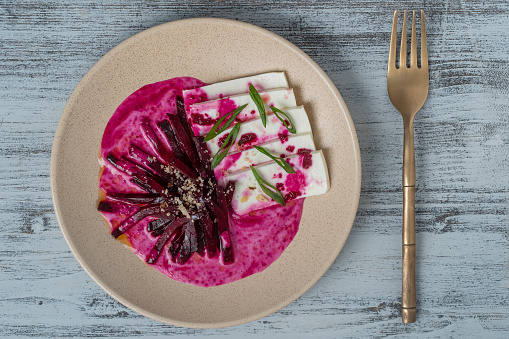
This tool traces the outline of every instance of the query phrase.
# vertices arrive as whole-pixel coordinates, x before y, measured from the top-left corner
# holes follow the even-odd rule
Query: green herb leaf
[[[278,189],[266,181],[261,177],[253,166],[250,166],[251,169],[254,176],[257,181],[258,184],[264,192],[265,193],[276,202],[282,206],[285,206],[284,196],[282,194]]]
[[[266,113],[264,104],[261,97],[254,86],[251,83],[249,86],[250,94],[250,96],[256,105],[257,107],[264,127],[266,127]]]
[[[204,139],[205,142],[211,140],[228,128],[230,125],[237,117],[240,113],[247,105],[248,104],[245,104],[231,111],[220,118],[214,125],[207,134]],[[227,122],[220,127],[219,127],[221,124],[230,114],[232,116],[226,121]]]
[[[295,134],[296,134],[296,129],[293,122],[287,113],[273,106],[270,106],[270,107],[272,111],[276,116],[284,125],[288,130],[290,133]],[[284,119],[278,114],[282,114],[286,119]],[[290,125],[289,127],[288,123],[289,121]]]
[[[241,124],[241,122],[238,122],[232,129],[218,151],[214,156],[212,160],[211,161],[211,169],[214,169],[224,158],[227,155],[230,148],[235,142],[236,139],[238,135]]]
[[[273,160],[280,166],[288,173],[295,173],[295,171],[291,165],[285,160],[282,158],[276,157],[271,154],[265,149],[262,147],[258,146],[254,146],[257,150],[271,158]]]

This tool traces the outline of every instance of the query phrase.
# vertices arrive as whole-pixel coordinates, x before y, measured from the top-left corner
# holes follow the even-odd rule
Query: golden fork
[[[428,95],[429,77],[424,11],[421,11],[421,67],[419,68],[417,62],[417,51],[415,13],[413,10],[410,62],[411,66],[407,67],[407,43],[406,32],[407,13],[405,9],[402,29],[399,68],[396,67],[396,56],[397,22],[398,10],[394,14],[389,55],[387,84],[389,97],[393,105],[402,115],[404,126],[403,174],[403,230],[402,235],[403,263],[402,286],[402,323],[413,323],[416,319],[415,259],[415,161],[413,127],[414,118],[416,114],[423,105]]]

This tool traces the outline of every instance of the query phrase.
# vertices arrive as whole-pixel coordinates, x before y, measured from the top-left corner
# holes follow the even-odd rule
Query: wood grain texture
[[[0,0],[0,216],[0,335],[31,337],[127,337],[179,335],[192,338],[237,337],[296,338],[407,337],[504,338],[509,337],[509,249],[508,245],[509,71],[509,3],[505,1],[357,1],[264,1],[260,0],[112,1],[83,0],[71,2],[42,0],[23,1]],[[49,185],[49,163],[53,135],[65,103],[82,76],[100,57],[123,40],[143,30],[168,21],[194,17],[221,17],[249,22],[271,30],[299,46],[321,66],[337,86],[349,108],[357,130],[363,162],[363,181],[360,205],[352,233],[334,265],[314,287],[291,305],[261,320],[232,328],[212,330],[183,329],[155,322],[120,305],[95,284],[73,258],[61,234],[52,207]],[[402,120],[388,99],[386,89],[386,66],[393,9],[425,9],[430,67],[430,96],[415,120],[417,189],[416,193],[418,320],[416,324],[402,324],[400,318]]]

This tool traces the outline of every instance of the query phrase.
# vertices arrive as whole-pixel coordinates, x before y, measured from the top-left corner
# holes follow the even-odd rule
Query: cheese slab
[[[186,111],[188,120],[189,120],[193,131],[195,135],[206,135],[219,118],[237,108],[246,104],[248,104],[237,117],[236,121],[244,122],[260,117],[256,106],[249,94],[241,94],[219,99],[190,105]],[[259,93],[265,106],[266,111],[270,111],[270,105],[280,108],[291,107],[296,106],[296,100],[292,89],[275,89]]]
[[[244,93],[249,93],[249,85],[252,84],[259,92],[277,88],[288,88],[288,83],[284,72],[272,72],[221,82],[193,89],[183,91],[184,102],[188,105],[199,102],[207,101]]]
[[[229,153],[232,153],[253,147],[252,146],[279,139],[283,146],[287,142],[290,135],[289,131],[279,119],[273,114],[268,114],[265,128],[260,118],[243,123],[240,128],[236,141],[229,149]],[[296,130],[296,134],[311,133],[311,128],[310,123],[306,112],[303,106],[282,109],[290,116]],[[215,155],[232,129],[227,129],[213,139],[206,143],[211,155]]]
[[[326,193],[329,188],[329,181],[328,172],[323,154],[321,150],[287,158],[287,161],[294,169],[296,173],[286,173],[283,168],[274,162],[255,166],[256,170],[261,177],[280,190],[284,197],[285,202],[297,199]],[[242,215],[278,204],[267,196],[258,184],[250,168],[232,175],[227,177],[228,180],[235,181],[235,189],[231,203],[234,213]]]
[[[249,149],[226,156],[223,160],[214,170],[215,178],[221,178],[225,176],[234,174],[234,173],[245,169],[252,165],[255,166],[264,163],[272,161],[269,157],[254,148]],[[277,157],[281,157],[285,158],[295,154],[301,150],[310,150],[314,151],[316,148],[311,133],[305,133],[307,134],[294,135],[290,135],[287,142],[282,143],[280,139],[259,145],[266,149],[268,152]]]

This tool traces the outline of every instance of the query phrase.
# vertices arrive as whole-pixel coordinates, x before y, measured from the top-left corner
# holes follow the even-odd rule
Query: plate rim
[[[319,65],[306,53],[294,44],[279,35],[259,26],[238,20],[210,17],[200,17],[175,20],[160,24],[137,33],[129,37],[118,44],[101,57],[85,74],[81,79],[67,101],[57,125],[52,147],[50,163],[50,183],[53,206],[59,227],[67,244],[75,258],[83,269],[90,277],[97,284],[110,296],[126,307],[151,319],[164,323],[181,327],[205,329],[230,327],[247,323],[263,318],[283,308],[298,299],[322,278],[337,258],[351,232],[358,208],[360,198],[362,174],[361,167],[361,155],[356,130],[350,113],[340,93],[332,81]],[[142,308],[111,291],[100,279],[95,273],[90,270],[81,255],[75,250],[75,246],[61,220],[61,213],[58,202],[59,198],[56,192],[57,181],[55,177],[55,169],[57,165],[59,150],[65,123],[72,111],[71,107],[90,77],[106,62],[127,44],[134,40],[142,38],[146,35],[150,35],[153,31],[164,30],[170,30],[173,25],[192,25],[196,23],[208,23],[221,23],[256,31],[282,43],[298,54],[316,71],[331,90],[340,107],[344,112],[349,133],[349,139],[353,144],[355,158],[353,162],[355,166],[355,195],[352,199],[354,207],[347,223],[348,233],[343,242],[328,262],[323,264],[323,270],[290,297],[279,303],[257,314],[234,320],[208,323],[202,322],[189,322],[169,319]]]

